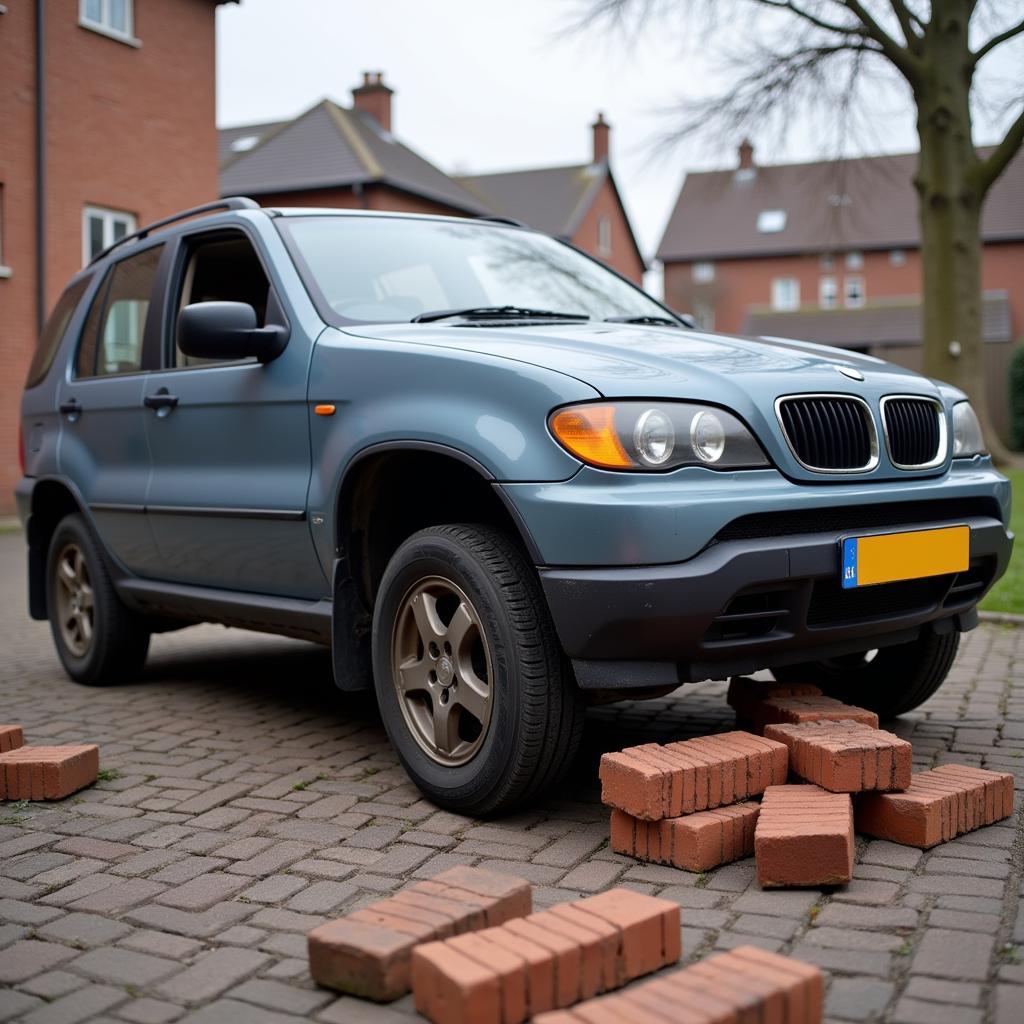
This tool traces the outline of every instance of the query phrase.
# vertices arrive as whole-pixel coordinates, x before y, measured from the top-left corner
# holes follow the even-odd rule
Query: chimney
[[[391,132],[391,98],[394,91],[383,83],[383,72],[364,72],[362,85],[352,89],[353,107],[373,117],[384,131]]]
[[[748,138],[744,138],[741,142],[738,148],[740,170],[752,170],[754,167],[754,147]]]
[[[603,113],[598,112],[596,121],[592,124],[593,140],[593,164],[609,160],[609,146],[610,126],[604,119]]]

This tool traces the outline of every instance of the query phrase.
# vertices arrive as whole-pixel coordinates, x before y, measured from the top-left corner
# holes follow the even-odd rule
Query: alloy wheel
[[[55,593],[59,627],[62,639],[69,652],[80,659],[88,653],[92,643],[94,628],[94,593],[86,559],[80,547],[74,543],[69,543],[62,548],[55,565]]]

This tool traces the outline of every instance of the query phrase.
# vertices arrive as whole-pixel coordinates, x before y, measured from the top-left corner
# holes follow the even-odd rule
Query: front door
[[[58,453],[59,472],[76,485],[106,549],[126,568],[143,576],[158,569],[156,547],[144,512],[151,467],[146,435],[143,403],[148,369],[157,363],[159,344],[159,304],[151,301],[160,291],[158,283],[165,270],[166,245],[157,243],[110,266],[94,297],[79,339],[75,359],[58,387],[58,401],[62,424]]]
[[[146,430],[154,465],[146,504],[162,565],[161,576],[170,581],[260,594],[319,599],[330,591],[314,549],[305,509],[311,464],[306,392],[311,341],[295,329],[282,356],[265,366],[251,360],[215,364],[183,355],[174,343],[177,313],[187,304],[216,300],[244,302],[254,307],[260,324],[283,321],[284,314],[253,241],[240,229],[199,232],[182,239],[174,263],[163,371],[151,375],[146,384]]]

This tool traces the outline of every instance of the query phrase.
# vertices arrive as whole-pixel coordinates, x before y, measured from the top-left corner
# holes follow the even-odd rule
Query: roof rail
[[[155,221],[121,238],[100,252],[90,260],[90,266],[106,256],[115,249],[131,241],[147,237],[150,232],[181,220],[222,210],[259,209],[259,204],[250,198],[234,196],[195,206],[168,217]]]
[[[482,215],[477,215],[476,219],[480,220],[506,224],[522,228],[528,228],[528,225],[521,221],[510,217],[499,215],[491,215],[486,214]]]

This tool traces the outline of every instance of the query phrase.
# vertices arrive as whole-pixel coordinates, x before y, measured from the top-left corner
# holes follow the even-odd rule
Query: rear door
[[[156,546],[144,512],[151,465],[146,435],[143,403],[147,373],[158,359],[161,281],[167,270],[167,246],[159,242],[110,265],[95,295],[83,326],[74,357],[60,383],[57,396],[62,425],[58,453],[58,471],[77,486],[105,546],[127,569],[145,576],[157,568]]]
[[[202,301],[239,301],[254,306],[259,324],[288,322],[255,239],[240,228],[197,231],[182,238],[174,258],[163,346],[163,370],[150,376],[146,385],[146,431],[154,465],[146,504],[160,557],[162,578],[175,582],[278,596],[321,599],[329,589],[312,543],[306,509],[311,463],[306,390],[312,340],[294,328],[284,354],[265,366],[253,360],[212,363],[185,356],[175,345],[177,315],[183,306]]]

